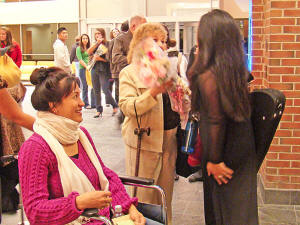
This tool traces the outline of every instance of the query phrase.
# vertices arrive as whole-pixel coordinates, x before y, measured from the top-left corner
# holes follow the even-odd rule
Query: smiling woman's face
[[[55,107],[51,110],[57,115],[62,116],[77,122],[81,122],[82,120],[82,107],[84,106],[84,102],[81,100],[80,95],[80,90],[78,85],[76,83],[76,88],[67,96],[63,98],[61,102],[55,105]]]
[[[89,40],[88,36],[84,35],[82,37],[82,42],[84,45],[88,45],[86,44],[90,41]]]

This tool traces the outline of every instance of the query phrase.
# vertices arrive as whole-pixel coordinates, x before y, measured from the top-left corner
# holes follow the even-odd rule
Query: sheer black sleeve
[[[198,83],[201,101],[202,102],[200,112],[202,112],[201,119],[203,115],[204,117],[203,119],[207,120],[206,124],[207,126],[205,130],[207,131],[208,142],[208,146],[207,161],[214,163],[219,163],[223,161],[223,155],[225,138],[226,122],[226,117],[222,109],[222,105],[221,105],[219,93],[214,75],[209,72],[203,74],[199,76]]]

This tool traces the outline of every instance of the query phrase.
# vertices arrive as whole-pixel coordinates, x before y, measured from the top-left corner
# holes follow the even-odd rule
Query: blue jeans
[[[114,99],[113,99],[111,91],[109,89],[109,81],[106,72],[97,70],[98,69],[94,67],[91,72],[92,80],[92,82],[94,90],[96,102],[96,106],[97,112],[103,112],[103,107],[101,103],[101,87],[109,103],[110,104],[111,104],[113,108],[118,108],[118,105]]]
[[[89,105],[88,94],[88,86],[86,80],[86,69],[84,68],[80,68],[79,72],[79,76],[81,81],[82,99],[85,105],[85,107]],[[91,106],[94,107],[95,107],[95,98],[93,88],[91,91]]]
[[[118,104],[119,101],[119,78],[114,78],[115,88],[115,99]]]
[[[75,74],[78,78],[79,77],[80,63],[78,62],[74,62],[75,64]]]

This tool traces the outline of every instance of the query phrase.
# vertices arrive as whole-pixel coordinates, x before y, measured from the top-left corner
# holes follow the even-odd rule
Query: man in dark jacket
[[[129,30],[118,35],[115,39],[113,44],[112,53],[112,68],[113,66],[112,76],[115,80],[115,84],[116,94],[115,96],[116,100],[119,99],[119,74],[122,69],[128,65],[127,59],[127,55],[129,50],[129,46],[133,36],[134,31],[136,30],[138,26],[144,23],[146,23],[146,19],[144,17],[140,16],[135,16],[130,19],[129,24]]]
[[[76,49],[79,45],[80,41],[80,36],[78,35],[77,37],[76,35],[75,42],[72,46],[70,56],[70,61],[71,65],[74,60],[75,64],[75,70],[76,68],[75,74],[78,78],[79,76],[79,62],[76,55]]]

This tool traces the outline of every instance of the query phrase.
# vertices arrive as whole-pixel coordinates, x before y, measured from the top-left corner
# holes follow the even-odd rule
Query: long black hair
[[[247,82],[248,74],[244,60],[244,54],[242,46],[242,37],[239,28],[230,14],[222,10],[216,9],[202,16],[202,17],[199,23],[198,30],[198,45],[199,51],[195,60],[191,68],[188,73],[193,94],[192,97],[192,105],[196,105],[196,93],[198,88],[197,83],[198,76],[208,70],[214,74],[218,89],[220,93],[220,97],[223,109],[228,117],[236,121],[243,121],[250,118],[251,110]]]

